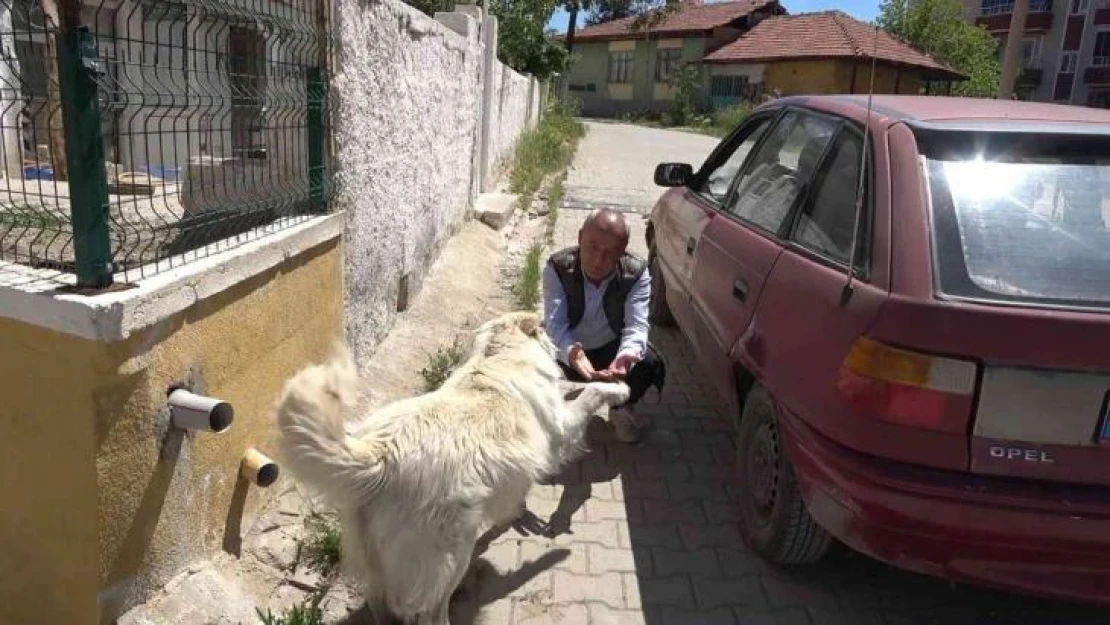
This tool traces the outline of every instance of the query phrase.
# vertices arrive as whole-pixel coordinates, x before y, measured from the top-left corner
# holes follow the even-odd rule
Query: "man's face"
[[[627,243],[624,237],[603,229],[588,226],[580,231],[579,236],[580,260],[585,276],[593,282],[598,283],[602,281],[612,273],[625,250]]]

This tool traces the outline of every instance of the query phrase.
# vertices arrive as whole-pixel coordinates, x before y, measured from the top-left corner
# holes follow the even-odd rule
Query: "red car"
[[[651,214],[647,236],[654,284],[652,316],[656,323],[674,322],[693,344],[705,372],[735,405],[742,535],[750,548],[776,563],[804,563],[820,559],[832,537],[887,563],[942,578],[1110,606],[1110,111],[1010,101],[908,96],[875,96],[869,113],[867,95],[787,97],[762,105],[724,139],[696,173],[688,164],[662,164],[656,169],[656,183],[668,187]]]

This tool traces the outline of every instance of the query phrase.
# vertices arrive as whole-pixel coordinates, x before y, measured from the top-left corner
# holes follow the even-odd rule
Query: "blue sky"
[[[792,14],[838,9],[863,20],[872,20],[878,15],[879,0],[782,0],[782,4]],[[569,15],[560,7],[549,22],[549,27],[559,32],[565,32],[568,24]],[[579,26],[581,26],[584,19],[584,15],[579,14]]]

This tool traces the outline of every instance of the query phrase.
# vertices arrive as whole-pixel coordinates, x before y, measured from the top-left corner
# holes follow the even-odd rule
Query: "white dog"
[[[541,477],[555,473],[573,450],[582,447],[588,417],[603,406],[624,403],[630,391],[624,383],[589,383],[574,401],[566,401],[558,384],[563,375],[554,358],[556,350],[534,313],[509,313],[479,327],[469,359],[435,392],[398,401],[370,414],[345,432],[343,414],[359,400],[359,383],[353,361],[345,349],[330,362],[305,368],[288,381],[276,409],[284,456],[294,474],[319,492],[340,511],[346,573],[362,584],[367,603],[376,616],[400,618],[407,623],[447,624],[450,598],[468,571],[476,541],[490,527],[507,525],[521,516],[527,491]]]

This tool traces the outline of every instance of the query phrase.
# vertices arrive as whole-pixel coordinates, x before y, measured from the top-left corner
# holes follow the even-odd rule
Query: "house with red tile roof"
[[[573,42],[574,62],[565,80],[568,91],[582,101],[583,115],[612,116],[634,112],[662,112],[671,106],[675,93],[673,77],[680,66],[691,65],[699,69],[698,106],[705,108],[728,106],[739,101],[757,99],[761,94],[854,93],[867,92],[871,78],[871,58],[875,59],[874,93],[919,93],[925,84],[965,79],[959,72],[896,38],[839,11],[792,15],[776,0],[748,0],[708,3],[693,0],[659,21],[640,27],[630,18],[589,26],[577,32]]]
[[[763,92],[781,95],[851,93],[920,94],[927,83],[949,83],[967,78],[953,68],[876,27],[836,10],[806,14],[777,16],[764,20],[732,42],[703,57],[710,83],[710,91],[716,107],[735,102],[748,84],[759,84]],[[872,78],[872,64],[876,68]]]
[[[565,79],[570,94],[582,100],[582,113],[589,116],[616,116],[627,113],[653,110],[659,112],[669,108],[674,96],[673,76],[680,67],[691,64],[701,68],[704,57],[736,39],[764,19],[786,13],[777,0],[740,0],[728,2],[703,3],[699,0],[687,0],[679,9],[654,22],[641,26],[632,18],[611,21],[578,30],[573,39],[573,63]]]

